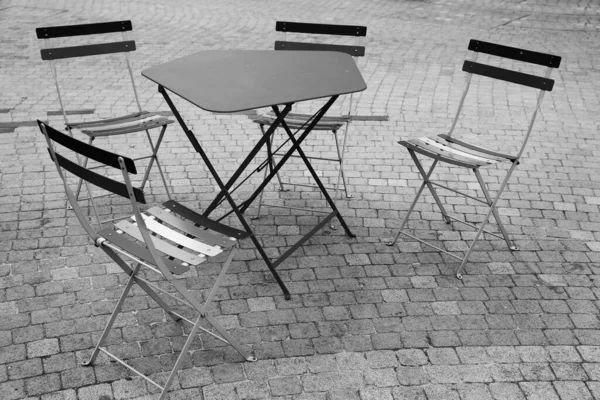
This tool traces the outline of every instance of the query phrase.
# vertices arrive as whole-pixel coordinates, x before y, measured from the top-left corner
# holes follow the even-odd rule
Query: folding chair
[[[461,261],[455,275],[462,280],[462,272],[477,241],[483,232],[505,240],[510,250],[517,251],[517,246],[511,241],[498,213],[496,206],[513,172],[519,163],[531,134],[536,117],[541,105],[545,92],[553,89],[554,81],[549,77],[553,68],[559,68],[561,57],[471,39],[468,49],[474,53],[474,59],[464,61],[462,70],[467,73],[465,85],[456,114],[448,134],[442,134],[432,138],[423,137],[416,139],[405,140],[397,142],[406,147],[423,180],[395,237],[385,244],[392,246],[402,234],[447,254]],[[452,135],[462,111],[463,105],[471,84],[473,74],[537,89],[537,100],[529,121],[528,127],[516,154],[505,154],[457,139]],[[425,187],[429,189],[447,224],[455,221],[476,229],[477,231],[464,257],[454,254],[403,231],[416,204]],[[488,210],[479,227],[449,215],[436,191],[436,186],[459,194],[488,206]],[[432,175],[438,162],[445,163],[472,170],[481,188],[483,198],[474,196],[446,186],[432,180]],[[506,59],[545,66],[545,76],[541,77],[517,71],[479,63],[475,61],[479,52]],[[495,195],[491,194],[481,175],[480,168],[494,165],[502,162],[509,163],[510,166]],[[502,235],[484,229],[492,213]],[[417,153],[433,160],[428,170],[423,165],[417,157]]]
[[[56,130],[38,120],[39,127],[46,139],[50,155],[64,184],[65,192],[77,218],[96,246],[103,250],[129,277],[126,285],[89,360],[84,365],[92,364],[100,352],[128,368],[161,390],[160,399],[164,399],[174,378],[199,330],[233,346],[246,361],[256,361],[255,357],[243,348],[208,311],[208,307],[220,285],[234,256],[239,241],[248,237],[247,233],[209,219],[173,200],[142,211],[139,204],[145,204],[144,191],[131,185],[130,175],[137,172],[133,160],[82,142]],[[134,284],[138,284],[175,321],[182,320],[192,325],[189,335],[163,387],[129,365],[116,355],[107,350],[104,344],[129,292]],[[67,172],[84,181],[84,185],[93,185],[130,200],[133,215],[108,226],[103,227],[98,216],[99,230],[90,223],[84,214],[71,188]],[[215,256],[227,253],[222,268],[212,287],[202,303],[187,289],[184,280],[175,278]],[[120,170],[122,181],[101,175],[73,161],[73,154],[92,159],[104,166]],[[185,317],[168,305],[168,301],[186,305],[198,315],[195,321]],[[175,289],[173,294],[159,286],[155,279],[150,280],[141,276],[141,272],[155,274]],[[203,319],[215,329],[216,333],[200,325]],[[71,155],[70,159],[63,154]]]
[[[276,21],[276,31],[284,34],[284,41],[275,41],[274,50],[290,50],[337,51],[347,53],[354,57],[361,57],[365,55],[365,47],[358,45],[359,39],[366,36],[367,28],[363,26],[305,23]],[[308,156],[307,158],[330,162],[334,162],[339,164],[337,179],[336,183],[333,187],[336,198],[341,179],[345,196],[349,198],[354,197],[348,193],[344,168],[344,156],[350,122],[353,118],[351,113],[353,104],[353,95],[349,94],[347,104],[341,116],[324,116],[312,130],[317,131],[332,131],[337,155],[333,157],[324,157]],[[297,34],[323,35],[336,36],[355,36],[354,45],[322,43],[285,41],[287,32]],[[301,129],[308,125],[313,114],[289,113],[286,118],[287,125],[291,129]],[[276,150],[272,152],[272,138],[267,142],[268,160],[260,166],[265,169],[265,177],[274,166],[273,159],[284,146],[289,143],[289,139],[282,143]],[[263,135],[265,134],[265,126],[271,126],[277,117],[271,112],[256,117],[252,120],[259,125]],[[296,186],[317,187],[309,184],[294,183],[290,181],[287,185]],[[284,184],[279,174],[277,174],[280,190],[285,191]],[[259,200],[257,219],[260,215],[262,202],[262,193]],[[343,134],[339,138],[338,133],[343,126],[344,130]],[[292,157],[300,157],[296,155]]]
[[[136,50],[135,40],[126,40],[124,32],[133,30],[131,21],[117,21],[110,22],[36,28],[37,39],[44,39],[45,48],[41,50],[41,59],[49,62],[50,67],[55,84],[60,105],[66,128],[72,136],[72,131],[76,129],[80,131],[89,138],[88,143],[91,144],[97,137],[106,137],[138,132],[145,132],[151,151],[150,155],[135,158],[136,161],[149,159],[145,174],[139,187],[143,189],[148,179],[152,168],[155,162],[158,169],[168,197],[170,198],[170,192],[157,154],[166,129],[173,121],[157,113],[142,110],[136,87],[128,52]],[[70,113],[65,107],[64,97],[62,93],[55,61],[59,60],[112,54],[123,53],[126,66],[130,76],[130,81],[138,111],[131,114],[108,119],[104,119],[81,122],[70,122],[67,117]],[[72,42],[80,43],[75,37],[90,35],[112,34],[120,32],[121,41],[89,44],[73,46],[49,48],[48,42],[52,39],[63,38],[67,37]],[[155,128],[162,128],[155,145],[149,131]],[[81,180],[76,191],[76,198],[80,198]],[[85,78],[84,71],[78,70],[79,79]],[[101,74],[100,68],[94,68],[93,74]],[[86,166],[87,158],[81,162]],[[68,65],[73,66],[74,62]]]

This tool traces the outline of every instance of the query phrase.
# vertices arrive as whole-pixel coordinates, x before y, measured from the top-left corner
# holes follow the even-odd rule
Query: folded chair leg
[[[417,165],[419,171],[423,177],[423,181],[415,197],[410,205],[406,214],[395,237],[391,240],[386,240],[385,243],[386,245],[391,246],[395,245],[403,231],[408,219],[412,213],[415,206],[427,184],[431,175],[437,164],[437,161],[434,161],[426,175],[424,174],[423,167],[412,151],[409,150],[413,159]]]
[[[136,275],[133,275],[136,282],[161,308],[163,308],[168,315],[177,322],[182,319],[178,315],[174,313],[166,303],[146,282]],[[106,254],[127,274],[131,276],[134,271],[116,254],[112,248],[102,247]]]
[[[182,285],[180,281],[172,281],[171,283],[191,306],[199,312],[201,317],[211,324],[213,327],[222,337],[212,334],[219,339],[233,346],[246,361],[256,361],[256,357],[252,355],[242,347],[240,343],[227,332],[218,321],[210,315],[203,305],[200,304],[195,297],[190,294]]]
[[[348,122],[346,125],[343,141],[341,150],[338,141],[337,131],[335,130],[333,131],[339,163],[339,168],[336,185],[335,186],[335,198],[338,198],[337,194],[339,189],[340,179],[341,179],[343,185],[344,191],[346,198],[353,198],[354,196],[348,193],[344,168],[344,156],[346,143],[346,139],[348,132]]]
[[[267,145],[268,156],[269,168],[271,170],[273,170],[273,166],[274,156],[273,151],[272,153],[273,140],[275,134],[274,130],[270,138],[268,138]],[[283,185],[279,172],[276,175],[278,182],[280,186],[280,191],[287,191]],[[265,132],[264,127],[265,126],[261,125],[261,130],[264,136]],[[265,173],[267,172],[266,170]],[[265,177],[267,176],[266,174]]]
[[[413,150],[408,149],[409,152],[413,160],[424,180],[424,182],[427,186],[440,210],[444,219],[447,224],[451,224],[451,220],[448,215],[433,185],[431,184],[430,177],[434,167],[438,161],[434,161],[428,173],[426,173],[422,165]]]
[[[389,240],[385,240],[385,244],[388,246],[393,246],[396,242],[401,234],[414,208],[424,189],[426,185],[423,181],[408,210],[406,215],[402,222],[400,227],[397,233],[393,239]]]
[[[505,228],[500,218],[497,208],[494,206],[492,210],[495,219],[509,249],[513,251],[517,251],[518,247],[511,241]],[[478,169],[474,169],[475,174],[478,180],[483,192],[487,202],[491,206],[493,202],[486,184],[483,179]]]
[[[202,316],[199,316],[196,321],[184,345],[168,378],[163,387],[163,389],[160,395],[159,400],[163,400],[167,395],[168,390],[174,379],[184,359],[187,354],[190,347],[197,334],[199,329]]]
[[[460,265],[456,271],[456,276],[458,279],[462,279],[462,272],[475,245],[481,234],[482,234],[491,214],[493,213],[503,191],[509,180],[511,175],[517,164],[516,162],[513,162],[499,189],[498,190],[496,195],[477,232],[474,239],[471,244]],[[516,247],[515,245],[515,250],[519,250]]]
[[[141,266],[139,262],[132,271],[129,279],[115,307],[111,316],[108,321],[102,334],[92,354],[87,362],[83,362],[82,365],[87,366],[91,365],[95,360],[109,333],[117,317],[121,310],[123,304],[127,296],[135,281],[135,277]]]
[[[216,292],[220,286],[229,267],[233,259],[235,252],[235,247],[233,247],[229,253],[221,269],[220,273],[217,278],[213,286],[205,300],[204,307],[207,309],[214,296]]]
[[[167,126],[168,125],[164,125],[158,137],[156,145],[153,144],[149,131],[146,129],[145,131],[147,135],[150,145],[152,152],[149,163],[146,169],[144,177],[140,186],[140,189],[143,189],[147,181],[154,162],[156,162],[158,170],[164,185],[168,198],[171,199],[171,195],[169,189],[162,167],[158,158],[158,151],[163,139]]]

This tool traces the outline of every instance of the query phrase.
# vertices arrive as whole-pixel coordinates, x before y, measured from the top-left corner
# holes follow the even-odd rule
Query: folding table
[[[318,51],[266,51],[244,50],[214,50],[198,52],[145,70],[141,74],[158,84],[158,90],[163,96],[196,152],[200,155],[221,190],[205,211],[203,216],[209,216],[222,201],[227,201],[238,218],[282,290],[286,299],[290,298],[289,292],[276,271],[276,267],[332,219],[336,217],[348,236],[354,237],[301,147],[303,141],[340,95],[366,90],[366,85],[351,56],[340,52]],[[275,260],[269,258],[243,214],[295,151],[300,156],[332,211],[328,214],[311,230]],[[262,136],[226,183],[222,180],[193,132],[189,129],[169,96],[168,91],[173,93],[206,111],[218,113],[231,113],[266,107],[270,107],[278,118]],[[267,145],[269,173],[246,201],[236,204],[231,196],[235,184],[266,143]],[[303,128],[293,133],[284,120],[295,103],[319,98],[328,98],[323,107],[318,110]],[[287,132],[292,145],[276,164],[269,151],[269,142],[275,129],[280,126]]]

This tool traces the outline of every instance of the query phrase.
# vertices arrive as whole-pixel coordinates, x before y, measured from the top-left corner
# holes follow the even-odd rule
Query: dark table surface
[[[221,50],[210,50],[195,53],[145,70],[141,74],[202,109],[212,112],[228,113],[356,92],[366,89],[366,85],[352,57],[346,53],[323,51]]]

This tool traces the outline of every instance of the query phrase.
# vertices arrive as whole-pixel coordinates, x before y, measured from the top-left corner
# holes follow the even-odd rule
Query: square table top
[[[352,57],[346,53],[325,51],[221,50],[209,50],[195,53],[142,71],[142,75],[206,111],[222,113],[228,113],[249,110],[258,108],[357,92],[366,89],[366,85]]]

